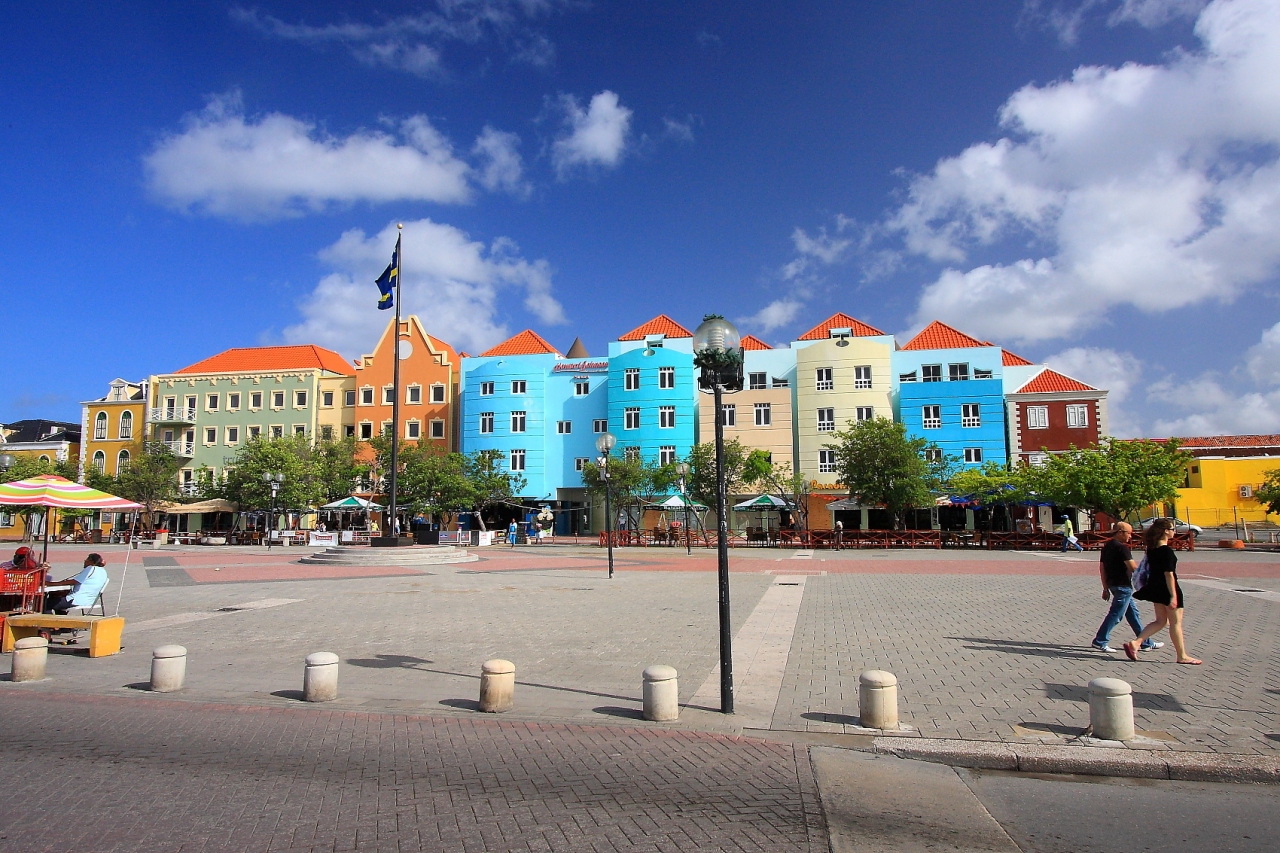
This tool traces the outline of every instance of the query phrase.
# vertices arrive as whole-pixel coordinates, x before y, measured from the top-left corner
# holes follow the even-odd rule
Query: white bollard
[[[514,705],[515,667],[512,662],[501,659],[492,659],[485,662],[482,666],[481,685],[479,707],[480,711],[490,713],[504,712],[510,710]]]
[[[179,645],[164,645],[154,649],[151,668],[150,689],[154,692],[173,692],[181,689],[184,685],[187,649]]]
[[[652,721],[673,721],[678,719],[679,712],[677,671],[672,667],[664,665],[653,665],[643,671],[643,718]]]
[[[1093,679],[1089,683],[1089,698],[1090,720],[1094,737],[1103,740],[1126,741],[1136,738],[1133,714],[1132,689],[1129,683],[1119,679],[1105,677]]]
[[[43,680],[45,676],[48,648],[48,641],[45,637],[23,637],[15,642],[12,657],[11,681],[17,682]]]
[[[331,701],[337,697],[339,655],[328,652],[317,652],[306,656],[305,663],[303,689],[303,699],[308,702],[318,702]]]
[[[859,675],[859,711],[860,725],[865,728],[888,730],[895,730],[899,727],[897,701],[897,679],[892,673],[880,670],[866,670]]]

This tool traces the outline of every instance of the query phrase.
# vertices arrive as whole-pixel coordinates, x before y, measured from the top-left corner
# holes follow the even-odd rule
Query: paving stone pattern
[[[510,722],[488,718],[442,719],[309,709],[271,709],[168,703],[145,698],[88,697],[10,692],[0,698],[0,787],[0,849],[17,853],[76,850],[88,853],[115,851],[485,851],[826,851],[827,841],[811,769],[803,747],[701,733]]]

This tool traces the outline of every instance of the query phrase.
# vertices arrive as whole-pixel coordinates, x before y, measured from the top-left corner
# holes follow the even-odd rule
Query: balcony
[[[175,457],[182,458],[192,458],[194,455],[194,442],[173,440],[175,441],[161,441],[159,443],[166,447]]]
[[[196,409],[192,408],[172,407],[157,407],[149,410],[149,422],[155,424],[194,424],[196,420]]]

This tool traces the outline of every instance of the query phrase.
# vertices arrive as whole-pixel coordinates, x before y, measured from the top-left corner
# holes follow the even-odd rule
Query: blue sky
[[[1125,436],[1278,431],[1280,414],[1280,4],[1256,0],[1098,0],[740,3],[490,0],[333,4],[329,2],[9,5],[0,15],[0,298],[12,355],[0,385],[0,423],[35,416],[78,420],[78,402],[102,394],[109,379],[171,371],[229,346],[314,341],[354,358],[371,346],[387,315],[376,312],[373,279],[387,262],[397,221],[405,223],[405,303],[438,336],[471,353],[530,326],[563,349],[578,335],[591,351],[660,311],[692,325],[712,310],[772,342],[785,342],[838,309],[899,335],[936,318],[1111,390],[1114,431]]]

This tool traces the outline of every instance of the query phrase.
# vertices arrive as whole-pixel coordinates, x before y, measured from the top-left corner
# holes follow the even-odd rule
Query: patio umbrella
[[[678,494],[671,496],[660,502],[651,503],[646,506],[666,509],[683,509],[687,507],[692,510],[706,510],[708,507],[682,495]]]
[[[47,562],[49,531],[49,510],[53,508],[72,509],[89,509],[118,511],[142,509],[142,505],[71,481],[55,475],[40,475],[23,480],[0,484],[0,505],[39,506],[46,509],[43,560]]]
[[[380,510],[384,508],[366,499],[355,496],[350,496],[324,505],[319,509],[328,510]]]
[[[759,510],[764,510],[791,507],[789,502],[771,495],[763,494],[755,498],[744,501],[734,505],[733,509],[742,511]]]

